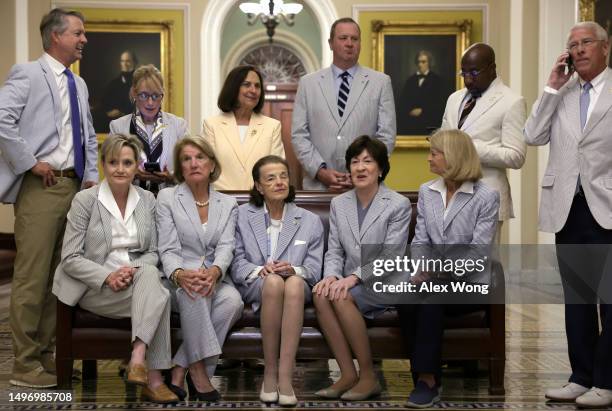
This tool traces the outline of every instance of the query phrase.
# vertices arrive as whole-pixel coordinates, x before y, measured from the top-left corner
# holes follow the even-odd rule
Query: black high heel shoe
[[[189,372],[187,372],[186,379],[189,392],[189,401],[215,402],[222,398],[220,394],[215,388],[211,391],[207,392],[199,392],[196,388],[191,377]]]
[[[184,401],[187,396],[187,392],[182,388],[173,384],[172,383],[172,375],[171,370],[163,370],[162,373],[166,385],[179,399],[179,401]]]

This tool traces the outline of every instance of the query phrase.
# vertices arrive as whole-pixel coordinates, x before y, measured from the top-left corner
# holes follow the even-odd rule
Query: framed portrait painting
[[[134,70],[143,65],[151,64],[160,69],[164,82],[164,97],[162,101],[162,110],[172,112],[172,74],[170,62],[172,57],[172,50],[169,23],[150,23],[123,21],[111,22],[99,22],[87,20],[87,42],[82,60],[74,63],[72,69],[84,79],[88,85],[90,107],[96,132],[101,140],[109,131],[109,124],[112,120],[133,112],[134,107],[129,95]]]
[[[395,100],[398,139],[396,144],[400,147],[427,147],[426,136],[441,125],[446,101],[450,94],[463,86],[462,79],[459,75],[461,56],[470,43],[472,21],[468,20],[453,22],[428,22],[388,21],[374,20],[372,24],[373,48],[373,67],[377,70],[384,72],[391,77]]]

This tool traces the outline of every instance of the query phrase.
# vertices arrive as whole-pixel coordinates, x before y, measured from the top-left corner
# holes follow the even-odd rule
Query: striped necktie
[[[461,129],[461,128],[468,116],[471,112],[475,106],[476,101],[476,97],[475,97],[471,95],[467,102],[465,104],[461,113],[460,118],[458,124],[458,128]]]
[[[350,91],[350,87],[349,85],[348,78],[350,74],[346,70],[339,76],[343,78],[342,79],[338,95],[338,108],[339,116],[342,117],[348,100],[348,96]]]

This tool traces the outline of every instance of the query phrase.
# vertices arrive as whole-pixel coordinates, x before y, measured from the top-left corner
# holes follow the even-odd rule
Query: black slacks
[[[612,230],[606,230],[597,223],[591,213],[584,195],[580,192],[574,198],[566,224],[556,235],[557,257],[564,291],[565,309],[565,322],[570,363],[572,368],[572,374],[569,381],[588,387],[612,389],[612,304],[600,302],[610,302],[610,277],[612,273],[612,254],[610,250],[612,242]],[[600,315],[598,318],[598,302]]]

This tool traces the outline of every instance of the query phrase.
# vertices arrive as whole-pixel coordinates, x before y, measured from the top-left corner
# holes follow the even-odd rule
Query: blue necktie
[[[590,96],[589,92],[592,87],[592,85],[589,81],[582,86],[582,91],[580,97],[580,114],[581,130],[584,130],[585,125],[587,120],[588,110],[590,103]]]
[[[342,117],[348,100],[348,96],[350,91],[350,87],[348,81],[349,72],[345,71],[340,76],[342,80],[339,91],[337,105],[338,103],[338,108],[339,116]]]
[[[580,97],[580,113],[581,131],[583,131],[587,120],[588,110],[590,103],[590,96],[589,92],[593,85],[589,82],[586,82],[582,87],[582,91]],[[581,191],[581,180],[580,175],[578,175],[577,184],[575,194]]]
[[[81,181],[83,178],[85,165],[84,160],[84,148],[82,143],[81,132],[80,112],[78,102],[76,83],[72,72],[68,68],[63,72],[67,77],[70,102],[71,122],[73,138],[74,156],[74,163],[75,172]]]

